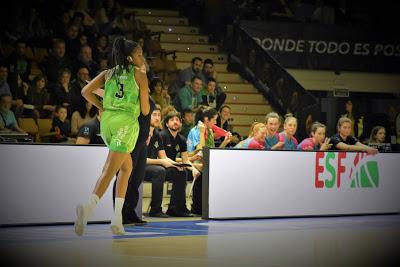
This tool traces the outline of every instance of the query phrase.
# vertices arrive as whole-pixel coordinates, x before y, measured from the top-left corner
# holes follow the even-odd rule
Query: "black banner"
[[[400,39],[396,34],[390,35],[382,33],[388,29],[384,29],[380,32],[372,32],[367,29],[363,31],[336,25],[325,25],[301,23],[280,22],[242,21],[240,27],[256,40],[258,44],[262,47],[283,66],[287,68],[313,69],[328,70],[338,70],[375,72],[396,73],[400,73]]]

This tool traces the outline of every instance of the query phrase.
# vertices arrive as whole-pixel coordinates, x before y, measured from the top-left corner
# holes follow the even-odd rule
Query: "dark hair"
[[[94,117],[95,116],[97,112],[97,108],[93,105],[89,111],[87,111],[86,107],[86,103],[88,103],[89,102],[85,100],[83,103],[85,104],[83,105],[79,105],[78,109],[77,110],[79,113],[81,117],[81,118],[85,118],[88,112],[90,117]]]
[[[208,58],[204,60],[203,65],[203,66],[207,64],[209,64],[213,66],[214,64],[212,60]]]
[[[194,57],[194,59],[193,57],[191,62],[193,65],[194,62],[198,60],[202,62],[202,58],[198,57]]]
[[[179,119],[180,120],[181,120],[181,116],[179,112],[173,111],[170,112],[164,117],[163,121],[162,125],[163,124],[164,129],[165,129],[169,128],[167,127],[168,121],[174,117],[178,117]]]
[[[208,86],[209,82],[213,82],[216,83],[216,80],[213,78],[211,77],[207,79],[207,84]]]
[[[156,77],[151,80],[149,88],[151,93],[153,93],[157,84],[157,83],[161,83],[162,88],[163,86],[163,82],[160,78]]]
[[[216,110],[213,108],[199,108],[196,113],[195,116],[195,124],[196,124],[200,121],[204,122],[204,119],[207,117],[209,119],[213,117],[218,114],[217,110]]]
[[[221,111],[225,108],[229,108],[227,109],[231,110],[231,107],[225,104],[223,105],[219,108],[219,112],[223,112]]]
[[[187,113],[193,113],[193,110],[189,108],[184,108],[186,109],[183,109],[182,114],[183,118]]]
[[[112,63],[113,67],[119,66],[120,68],[117,69],[118,74],[122,73],[123,69],[128,70],[129,63],[127,57],[131,55],[133,51],[134,51],[139,48],[139,44],[135,42],[130,40],[127,40],[123,37],[117,37],[114,42],[113,44],[112,55]]]
[[[55,109],[55,112],[58,113],[61,108],[63,108],[67,110],[68,112],[68,108],[66,106],[58,105],[57,105]]]

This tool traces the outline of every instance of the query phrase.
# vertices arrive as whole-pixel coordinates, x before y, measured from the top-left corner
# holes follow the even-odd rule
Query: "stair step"
[[[146,24],[146,27],[153,32],[159,32],[174,33],[193,34],[197,34],[199,33],[199,29],[197,27],[183,26],[164,25],[150,24]]]
[[[257,115],[242,115],[232,114],[231,117],[231,124],[247,125],[251,125],[251,124],[256,121],[259,122],[264,123],[265,119],[265,115],[261,114]]]
[[[232,93],[226,92],[227,97],[225,103],[229,105],[230,104],[244,104],[242,105],[249,104],[264,104],[268,103],[264,97],[260,94],[254,93]]]
[[[167,25],[186,26],[188,26],[189,25],[188,20],[187,18],[181,17],[158,16],[143,15],[139,16],[136,16],[135,18],[147,24]]]
[[[237,92],[248,93],[256,93],[258,92],[256,88],[251,84],[247,83],[229,83],[229,81],[225,82],[219,82],[219,77],[220,73],[218,73],[218,77],[217,78],[219,86],[221,87],[224,92],[228,92],[233,93]]]
[[[220,72],[222,73],[218,73],[217,80],[218,82],[223,83],[221,82],[228,83],[243,83],[244,81],[242,77],[239,74],[231,72]]]
[[[163,42],[173,42],[192,43],[207,44],[208,42],[208,36],[202,35],[184,34],[166,33],[162,33],[160,37],[160,41]]]
[[[173,43],[161,42],[161,46],[163,49],[170,50],[175,50],[185,52],[190,52],[194,53],[199,52],[218,52],[218,46],[214,45],[205,44],[201,44],[181,43]]]
[[[227,64],[225,63],[214,63],[214,70],[218,72],[218,73],[223,72],[227,72]],[[190,66],[191,66],[191,61],[176,61],[177,68],[180,69],[184,69]]]
[[[138,16],[146,16],[146,15],[150,16],[154,16],[173,17],[178,17],[180,16],[179,11],[175,10],[159,9],[138,8],[125,8],[125,12],[135,12],[135,15]]]
[[[199,57],[203,59],[203,60],[208,58],[212,60],[213,60],[214,63],[227,63],[228,57],[225,53],[209,53],[203,52],[199,53],[185,52],[176,52],[176,61],[184,61],[191,62],[192,58],[197,57]],[[172,55],[169,55],[168,58],[172,60]]]
[[[255,104],[251,105],[237,104],[229,104],[230,109],[231,107],[231,112],[232,114],[237,113],[259,114],[264,114],[264,116],[270,112],[272,111],[272,107],[268,104]]]

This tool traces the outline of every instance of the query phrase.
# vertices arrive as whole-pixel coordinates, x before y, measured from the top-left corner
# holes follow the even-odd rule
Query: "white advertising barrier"
[[[69,223],[75,220],[75,208],[77,204],[87,202],[101,172],[109,150],[102,146],[51,145],[40,145],[0,144],[0,225],[17,224],[56,223]],[[113,180],[108,189],[96,208],[90,221],[109,221],[113,215],[112,192]]]
[[[365,153],[347,152],[317,152],[277,151],[210,149],[206,157],[206,167],[203,185],[203,218],[241,218],[287,216],[306,216],[329,215],[392,213],[400,213],[400,153],[382,153],[375,155],[369,155]]]

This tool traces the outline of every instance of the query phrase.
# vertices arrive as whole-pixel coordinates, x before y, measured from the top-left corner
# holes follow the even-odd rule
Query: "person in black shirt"
[[[186,217],[191,215],[185,211],[185,208],[186,171],[183,168],[176,166],[178,164],[173,160],[167,157],[159,131],[156,129],[160,127],[161,114],[161,110],[156,108],[152,113],[150,133],[151,138],[148,147],[148,154],[145,178],[148,181],[152,182],[152,194],[151,209],[148,216],[155,217],[168,217],[162,210],[163,189],[165,180],[171,181],[173,183],[168,211],[167,212],[172,216],[179,216]]]
[[[160,133],[161,139],[163,143],[165,151],[167,157],[175,161],[179,155],[182,159],[182,162],[190,165],[190,167],[185,167],[187,171],[191,171],[192,176],[196,177],[200,176],[200,172],[193,166],[189,160],[187,149],[186,138],[178,133],[181,127],[181,120],[179,112],[170,112],[164,117],[163,123],[164,129]],[[172,209],[167,210],[167,215],[172,216],[182,216],[182,213],[190,213],[187,209],[186,204],[177,211]],[[182,196],[180,203],[185,203],[185,196]]]
[[[148,222],[143,220],[136,214],[135,209],[138,203],[139,197],[139,188],[144,179],[146,162],[147,154],[147,140],[149,135],[150,127],[150,121],[151,115],[155,107],[155,105],[151,98],[149,100],[150,107],[150,111],[147,116],[141,113],[138,119],[140,127],[138,138],[134,149],[131,153],[133,168],[129,180],[126,192],[125,199],[122,211],[123,224],[128,224],[143,225]],[[116,181],[115,180],[113,190],[113,200],[115,200]]]
[[[104,142],[100,135],[100,127],[101,111],[97,109],[97,116],[93,119],[86,123],[80,128],[78,133],[77,138],[76,144],[104,144]]]
[[[358,139],[350,135],[351,131],[351,119],[343,117],[338,120],[337,128],[339,132],[330,138],[330,142],[332,145],[332,150],[336,150],[357,151],[362,151],[367,152],[374,155],[378,153],[377,149],[367,146],[358,141]]]

